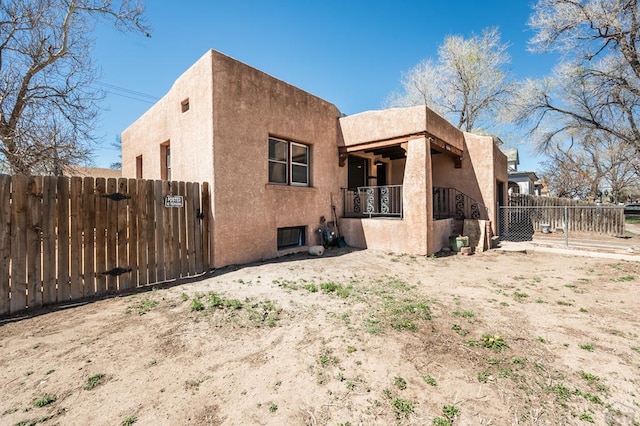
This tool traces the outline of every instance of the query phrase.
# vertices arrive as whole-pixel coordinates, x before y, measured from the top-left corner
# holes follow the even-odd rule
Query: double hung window
[[[271,137],[269,140],[269,183],[302,186],[309,186],[309,148],[307,145],[275,138]]]

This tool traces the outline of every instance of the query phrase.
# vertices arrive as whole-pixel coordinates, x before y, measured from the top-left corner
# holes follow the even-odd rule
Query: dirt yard
[[[273,262],[223,269],[202,280],[124,297],[113,298],[0,323],[0,425],[91,425],[503,425],[517,424],[538,425],[640,425],[640,323],[638,303],[640,263],[555,255],[491,252],[472,255],[429,258],[336,248],[320,259],[298,254]]]

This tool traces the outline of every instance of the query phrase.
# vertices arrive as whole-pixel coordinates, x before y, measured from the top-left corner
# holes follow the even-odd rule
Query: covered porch
[[[483,202],[483,190],[478,183],[464,134],[427,108],[423,106],[370,112],[340,118],[345,145],[340,148],[340,167],[347,167],[347,183],[341,190],[343,208],[339,227],[350,245],[393,251],[427,255],[438,251],[448,245],[449,237],[456,232],[456,223],[464,219],[489,219],[491,212]],[[492,162],[490,191],[493,197],[495,183]],[[486,136],[489,142],[493,154],[493,140]]]

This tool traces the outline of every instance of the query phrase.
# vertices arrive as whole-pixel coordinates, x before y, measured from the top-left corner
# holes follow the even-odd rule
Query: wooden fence
[[[514,194],[509,196],[509,205],[508,210],[511,222],[518,221],[513,216],[520,218],[525,217],[527,221],[532,223],[534,229],[539,230],[542,224],[548,224],[551,230],[562,229],[567,232],[575,232],[589,234],[601,234],[621,236],[625,234],[625,220],[623,207],[606,205],[599,205],[592,203],[561,198],[543,197],[521,194]]]
[[[34,177],[0,175],[0,316],[46,305],[113,293],[129,291],[137,287],[200,274],[209,269],[209,224],[210,198],[208,184],[130,179],[40,176]],[[165,203],[169,195],[173,204]]]

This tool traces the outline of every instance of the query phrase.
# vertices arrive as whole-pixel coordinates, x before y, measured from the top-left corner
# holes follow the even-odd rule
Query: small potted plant
[[[457,237],[450,237],[450,241],[451,250],[456,252],[460,251],[462,247],[468,247],[469,245],[469,237],[467,236],[458,235]]]

